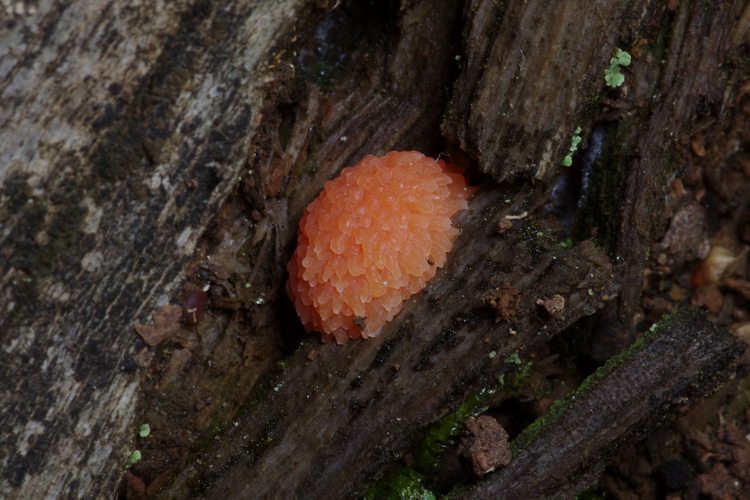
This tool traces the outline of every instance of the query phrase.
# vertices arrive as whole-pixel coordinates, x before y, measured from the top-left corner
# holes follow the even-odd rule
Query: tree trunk
[[[133,325],[178,293],[186,264],[204,230],[234,185],[246,161],[248,146],[260,120],[266,80],[276,71],[267,64],[270,55],[304,1],[218,3],[207,1],[177,1],[158,5],[92,1],[50,1],[16,11],[2,22],[0,101],[0,178],[2,185],[0,261],[1,299],[0,403],[3,424],[0,433],[1,497],[30,498],[65,496],[91,497],[115,490],[132,447],[140,380],[132,355],[136,346]]]
[[[199,0],[139,4],[51,1],[15,8],[0,28],[0,182],[0,376],[8,382],[0,389],[0,497],[111,496],[136,448],[144,457],[125,474],[125,494],[345,497],[362,492],[411,448],[428,427],[476,393],[495,387],[514,352],[525,356],[580,319],[593,314],[612,336],[599,341],[604,359],[631,342],[647,252],[662,236],[668,216],[663,193],[679,168],[674,158],[681,137],[708,114],[718,119],[741,85],[737,47],[747,42],[750,8],[739,1],[527,2],[401,0],[387,2],[303,0],[218,2]],[[435,156],[447,150],[481,188],[457,222],[463,229],[445,268],[376,339],[336,347],[303,334],[282,289],[301,211],[337,171],[369,153],[413,148]],[[618,47],[633,54],[620,88],[606,88],[603,75]],[[561,166],[578,126],[582,140],[571,169]],[[210,303],[179,321],[180,310],[167,306],[205,299]],[[564,311],[551,314],[542,304],[556,294],[564,299]],[[136,437],[142,423],[150,424],[151,436]],[[568,236],[577,243],[572,249],[559,246]],[[497,298],[508,299],[512,308],[497,308]]]

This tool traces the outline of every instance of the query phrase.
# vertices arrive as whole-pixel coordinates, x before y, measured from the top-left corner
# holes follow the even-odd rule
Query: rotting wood
[[[194,328],[201,340],[185,362],[185,349],[174,350],[169,347],[145,354],[149,379],[143,385],[145,396],[141,415],[155,429],[150,439],[139,441],[145,459],[131,470],[148,482],[148,492],[155,492],[175,475],[191,449],[199,449],[223,425],[231,423],[246,398],[254,398],[257,391],[298,344],[303,334],[284,292],[285,267],[291,254],[297,222],[305,205],[338,170],[365,155],[390,148],[417,149],[438,156],[441,144],[438,125],[450,90],[444,85],[455,63],[452,54],[461,34],[452,28],[460,19],[461,5],[449,0],[438,10],[430,0],[422,0],[399,8],[394,4],[352,3],[326,12],[316,24],[303,26],[295,37],[300,43],[287,47],[275,60],[280,68],[294,67],[274,89],[261,113],[264,117],[249,149],[248,165],[236,192],[219,211],[197,251],[187,278],[197,285],[211,284],[212,306],[225,307]]]
[[[609,221],[604,217],[592,220],[592,224],[603,228],[611,223],[611,229],[603,230],[610,235],[611,249],[623,260],[623,291],[607,318],[612,324],[619,323],[624,334],[604,355],[609,355],[627,345],[633,337],[641,293],[641,278],[651,246],[665,231],[667,216],[664,206],[664,187],[676,177],[681,167],[673,151],[681,134],[690,134],[697,120],[720,117],[731,104],[738,84],[736,74],[718,68],[733,65],[737,55],[731,52],[731,34],[745,1],[709,5],[699,2],[680,2],[674,13],[664,15],[661,21],[673,27],[667,37],[663,27],[658,31],[653,28],[646,34],[659,43],[643,53],[644,58],[660,64],[638,64],[633,69],[640,84],[633,88],[625,113],[605,140],[609,151],[594,168],[620,161],[623,165],[616,175],[604,174],[604,184],[611,187],[592,193],[591,210],[616,215]],[[616,207],[611,207],[612,191],[618,192]],[[702,74],[711,75],[707,78],[695,77]],[[602,210],[609,203],[610,208]]]
[[[34,9],[17,8],[0,26],[0,342],[0,421],[0,496],[9,498],[100,497],[114,491],[132,447],[140,385],[132,355],[135,344],[133,321],[145,321],[155,307],[175,296],[183,277],[183,269],[205,227],[233,185],[246,157],[248,144],[259,117],[264,80],[275,73],[266,66],[269,53],[305,1],[289,0],[268,3],[260,9],[255,1],[217,2],[198,0],[136,4],[94,0],[75,2],[33,2]]]
[[[464,55],[454,43],[462,33],[453,2],[436,9],[433,2],[404,2],[379,21],[390,41],[369,52],[355,51],[368,76],[357,82],[317,80],[298,59],[275,52],[272,37],[293,25],[315,25],[317,12],[311,7],[292,19],[306,2],[239,2],[226,9],[220,2],[181,1],[160,9],[95,2],[45,4],[32,16],[3,25],[2,68],[12,68],[0,85],[2,124],[1,158],[3,239],[0,254],[2,302],[14,315],[0,315],[3,373],[19,381],[0,390],[0,400],[12,421],[0,431],[3,480],[1,494],[109,492],[132,443],[134,403],[138,391],[132,359],[133,321],[144,322],[154,307],[176,297],[185,261],[206,225],[220,227],[211,237],[223,238],[222,214],[241,222],[244,200],[261,215],[247,241],[258,239],[253,270],[234,270],[254,287],[231,304],[242,312],[229,318],[218,313],[199,327],[200,348],[175,350],[173,368],[160,383],[188,390],[195,379],[204,384],[194,403],[185,391],[152,392],[154,415],[167,414],[163,424],[189,436],[178,444],[202,449],[214,421],[225,423],[284,352],[276,345],[291,335],[277,317],[286,313],[282,305],[283,268],[299,214],[327,177],[362,154],[395,147],[441,150],[436,128],[453,78],[445,56],[473,62],[454,91],[458,97],[489,60],[471,40]],[[616,28],[576,6],[587,30],[583,42],[561,56],[572,67],[579,49],[589,54],[591,41],[608,40],[586,68],[564,67],[564,80],[559,72],[526,73],[524,83],[541,86],[531,94],[517,92],[510,105],[530,117],[547,117],[558,141],[551,144],[545,169],[538,169],[538,150],[513,147],[513,140],[478,162],[487,173],[508,163],[515,176],[550,174],[579,115],[591,120],[620,118],[589,113],[590,99],[614,45],[641,29],[640,22],[659,20],[650,29],[674,42],[648,64],[656,69],[663,54],[670,63],[663,70],[642,72],[636,63],[625,81],[672,82],[654,97],[667,105],[673,92],[687,97],[674,108],[664,106],[658,123],[643,132],[640,119],[631,125],[636,143],[645,135],[664,148],[648,149],[655,157],[617,164],[618,172],[631,172],[627,191],[637,200],[652,168],[670,148],[671,126],[697,113],[703,84],[722,89],[707,67],[692,75],[682,69],[697,61],[723,63],[722,43],[739,2],[679,2],[679,16],[665,11],[664,1],[625,6]],[[648,199],[622,217],[623,244],[635,242],[628,261],[638,262],[653,235],[641,232],[648,219],[656,228],[661,182],[655,182]],[[481,22],[513,22],[504,16],[509,7],[540,13],[551,2],[483,2],[468,5],[466,23],[477,9],[493,13]],[[547,100],[539,88],[564,85],[578,74],[582,88],[577,107]],[[546,38],[522,55],[537,68],[547,68],[557,44]],[[218,208],[242,172],[243,198]],[[638,297],[640,276],[636,265],[628,275],[629,305]],[[154,488],[179,471],[181,454],[172,462]],[[484,118],[506,102],[485,99]],[[281,92],[288,92],[287,113],[275,107]],[[340,16],[339,2],[315,2]],[[279,139],[288,124],[292,130],[290,143]],[[402,443],[420,429],[400,430]],[[524,29],[544,38],[545,32],[536,25]],[[258,289],[269,294],[265,304],[258,304]],[[630,106],[620,111],[628,116],[642,108]],[[544,14],[538,20],[555,23],[555,16]],[[274,69],[258,65],[267,55]],[[291,81],[302,86],[292,91],[284,87]],[[741,40],[746,34],[736,28],[732,36]],[[499,33],[485,30],[487,43]],[[485,128],[482,137],[492,138],[493,129]],[[296,80],[287,74],[309,72]],[[467,141],[468,155],[478,155]]]
[[[175,484],[160,491],[166,497],[181,497],[203,491],[206,497],[269,497],[346,498],[358,493],[406,449],[414,434],[456,407],[468,394],[495,384],[506,355],[538,345],[583,316],[591,314],[616,294],[617,287],[609,260],[589,242],[568,250],[562,249],[556,239],[528,220],[499,236],[495,230],[498,218],[521,211],[525,198],[506,203],[507,195],[497,190],[477,194],[468,212],[458,217],[464,231],[455,244],[454,256],[422,294],[417,295],[377,338],[341,346],[320,344],[317,340],[308,341],[285,362],[285,367],[218,437],[215,443],[201,450],[180,473]],[[516,313],[497,324],[494,312],[483,299],[501,283],[511,283],[519,299]],[[565,311],[555,318],[535,304],[539,298],[556,293],[566,297]]]
[[[746,345],[726,331],[718,328],[695,309],[685,308],[666,319],[630,349],[612,359],[587,380],[572,394],[549,409],[547,414],[516,438],[512,445],[517,454],[508,466],[489,475],[468,490],[454,493],[460,498],[570,498],[595,482],[612,452],[621,444],[643,437],[655,425],[663,424],[682,410],[712,393],[733,374],[740,356],[746,349]]]
[[[603,86],[603,72],[623,33],[624,19],[642,11],[652,2],[644,1],[633,2],[625,8],[616,2],[500,2],[474,0],[467,2],[466,58],[442,127],[447,139],[457,145],[459,152],[470,155],[481,169],[499,180],[520,176],[550,180],[556,173],[575,126],[585,122],[583,115]]]
[[[664,209],[664,188],[681,168],[674,152],[681,134],[689,133],[695,120],[720,114],[733,100],[736,75],[729,69],[735,63],[731,45],[748,37],[746,4],[740,1],[719,3],[633,1],[624,6],[613,2],[498,2],[475,0],[467,4],[466,54],[443,125],[446,139],[456,146],[456,156],[467,155],[481,170],[500,180],[517,177],[550,180],[559,174],[559,166],[575,129],[580,125],[589,157],[579,159],[580,177],[586,179],[580,195],[575,232],[583,239],[595,235],[622,264],[623,292],[610,307],[605,320],[613,334],[595,346],[596,358],[602,361],[632,341],[636,325],[642,273],[651,244],[663,233],[668,216]],[[633,53],[633,63],[625,70],[625,83],[615,91],[604,86],[604,71],[617,47]]]

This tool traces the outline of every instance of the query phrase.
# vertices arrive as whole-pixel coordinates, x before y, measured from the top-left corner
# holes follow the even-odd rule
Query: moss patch
[[[563,398],[554,402],[543,416],[537,419],[512,441],[511,445],[513,456],[517,455],[539,436],[542,431],[555,423],[569,410],[592,388],[649,344],[659,337],[662,331],[670,325],[673,315],[667,315],[658,323],[652,326],[649,331],[634,342],[626,349],[611,358],[595,372],[581,383],[579,387]]]

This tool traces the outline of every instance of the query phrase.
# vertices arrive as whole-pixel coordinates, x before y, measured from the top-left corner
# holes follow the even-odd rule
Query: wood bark
[[[663,189],[678,167],[665,159],[698,116],[720,112],[736,90],[738,76],[729,68],[734,46],[747,42],[749,10],[742,2],[624,2],[620,3],[451,1],[345,2],[183,0],[164,4],[47,1],[15,14],[0,27],[0,304],[0,377],[8,382],[0,389],[0,496],[19,497],[110,495],[132,450],[139,447],[145,458],[130,471],[152,493],[177,496],[200,491],[209,496],[257,492],[344,496],[361,490],[407,450],[427,426],[495,378],[506,354],[532,348],[579,318],[604,308],[628,341],[646,251],[663,229]],[[482,188],[460,221],[463,231],[450,262],[430,289],[414,298],[381,338],[340,347],[304,340],[283,293],[284,272],[301,212],[328,178],[363,155],[393,149],[418,149],[437,156],[446,142],[454,160],[466,165]],[[156,348],[145,346],[132,329],[161,305],[182,301],[185,284],[210,290],[211,306],[205,317]],[[575,126],[582,126],[585,146],[602,153],[581,161],[596,182],[569,207],[556,206],[562,159]],[[606,252],[586,243],[564,252],[555,238],[566,231],[559,210],[569,210],[605,235]],[[618,45],[635,53],[623,89],[603,91],[603,71]],[[525,313],[496,320],[486,294],[510,282]],[[566,298],[565,315],[551,318],[535,302],[556,293]],[[496,226],[504,216],[530,214],[500,236]],[[135,439],[137,423],[152,425],[150,439]],[[592,236],[578,227],[579,241]]]
[[[264,75],[268,75],[268,54],[303,2],[240,2],[178,1],[161,4],[88,1],[46,1],[15,10],[0,26],[0,179],[3,185],[0,234],[0,378],[4,381],[0,389],[0,496],[21,498],[106,496],[115,489],[133,445],[139,378],[133,358],[133,320],[145,321],[150,311],[173,296],[180,285],[186,260],[244,164],[251,135],[258,122]]]
[[[703,318],[698,311],[685,308],[666,320],[629,352],[612,359],[575,392],[550,411],[540,426],[519,436],[514,444],[521,450],[508,467],[501,470],[459,495],[463,498],[567,498],[594,484],[613,451],[624,442],[633,440],[635,436],[645,436],[654,425],[662,425],[680,411],[707,396],[733,374],[740,356],[747,348],[742,342]]]
[[[205,490],[205,497],[325,497],[346,498],[363,492],[363,487],[407,448],[413,436],[426,428],[434,419],[454,409],[466,395],[494,385],[508,355],[537,346],[581,317],[592,313],[616,294],[617,288],[609,260],[591,244],[583,245],[580,250],[564,251],[555,240],[538,236],[536,228],[520,227],[501,236],[486,233],[488,223],[507,213],[502,192],[494,191],[477,195],[465,217],[464,232],[455,245],[461,254],[451,262],[420,296],[413,300],[385,328],[380,337],[364,343],[350,343],[345,346],[320,346],[318,341],[307,342],[285,361],[283,372],[274,377],[214,443],[200,451],[199,458],[183,469],[176,483],[168,489],[167,496],[184,497]],[[500,285],[513,283],[501,293],[512,296],[514,304],[499,323],[484,299]],[[555,294],[565,297],[565,308],[559,317],[550,317],[536,301]]]

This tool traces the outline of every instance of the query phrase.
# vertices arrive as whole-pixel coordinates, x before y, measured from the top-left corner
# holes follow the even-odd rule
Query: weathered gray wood
[[[611,453],[619,445],[646,435],[653,425],[662,424],[682,409],[709,395],[733,374],[740,356],[747,348],[741,341],[703,318],[701,312],[686,308],[667,319],[639,345],[609,362],[582,384],[581,388],[551,408],[546,416],[521,434],[513,444],[521,450],[508,466],[488,476],[468,490],[456,494],[462,498],[569,498],[595,482]],[[581,477],[587,478],[587,483],[580,482]]]
[[[268,75],[269,53],[304,2],[292,1],[188,2],[43,1],[31,13],[4,19],[0,28],[0,295],[0,422],[0,496],[18,498],[111,496],[133,444],[139,382],[131,356],[134,347],[133,320],[143,321],[156,305],[170,301],[180,282],[182,269],[204,227],[231,188],[246,159]]]

